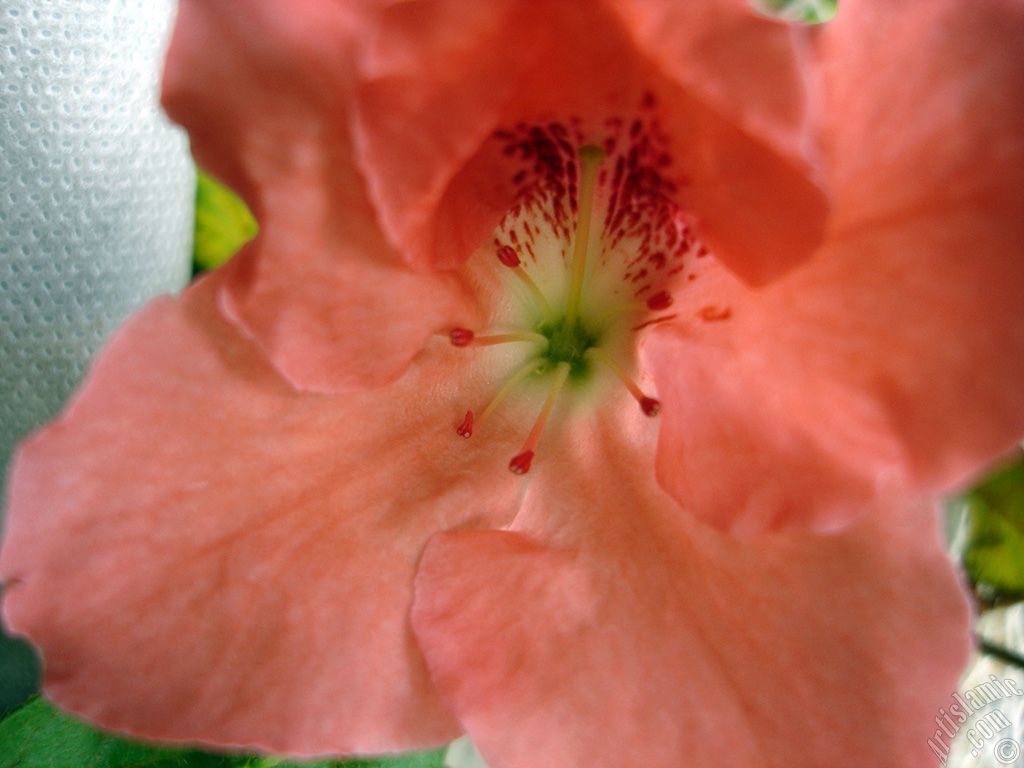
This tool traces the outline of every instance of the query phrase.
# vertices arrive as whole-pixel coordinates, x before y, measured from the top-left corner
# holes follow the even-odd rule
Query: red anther
[[[661,311],[667,309],[673,302],[672,296],[668,292],[662,291],[647,299],[646,303],[648,308],[653,311]]]
[[[467,411],[466,415],[463,422],[456,430],[458,435],[464,438],[468,438],[472,436],[473,430],[473,415],[471,411]]]
[[[450,339],[452,344],[457,347],[465,347],[472,343],[474,339],[474,334],[472,330],[461,328],[455,328],[450,333]]]
[[[501,263],[508,267],[513,268],[520,266],[521,261],[518,255],[514,249],[507,245],[497,248],[497,256]]]
[[[654,417],[660,412],[661,404],[658,400],[650,397],[644,396],[639,401],[640,406],[644,414],[649,417]]]
[[[511,472],[517,475],[521,475],[525,474],[529,471],[534,454],[534,450],[527,450],[512,458],[508,465]]]

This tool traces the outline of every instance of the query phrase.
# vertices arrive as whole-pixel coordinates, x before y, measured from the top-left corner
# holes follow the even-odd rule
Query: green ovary
[[[588,350],[599,345],[600,337],[588,329],[577,319],[571,322],[564,316],[556,320],[543,323],[536,331],[548,339],[548,347],[542,357],[549,363],[544,370],[556,369],[559,363],[565,362],[570,365],[569,377],[578,383],[588,378],[592,368],[590,360],[585,356]]]

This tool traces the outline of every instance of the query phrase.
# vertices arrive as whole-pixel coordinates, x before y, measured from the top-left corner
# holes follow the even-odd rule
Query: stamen
[[[547,317],[553,317],[553,312],[543,293],[521,265],[521,261],[516,251],[507,244],[497,249],[497,255],[502,264],[510,268],[514,273],[533,295]]]
[[[509,468],[514,474],[521,475],[526,474],[529,470],[535,453],[531,450],[527,450],[513,457],[509,464]]]
[[[463,328],[456,328],[449,332],[449,337],[453,346],[459,347],[478,346],[487,346],[513,342],[529,342],[549,344],[548,338],[539,333],[531,332],[519,332],[476,337],[473,331]]]
[[[463,328],[454,328],[449,334],[450,339],[453,346],[460,347],[465,347],[469,345],[473,342],[475,335],[473,331]]]
[[[649,417],[655,417],[660,411],[661,405],[659,401],[646,395],[620,365],[604,351],[596,347],[592,347],[586,351],[585,355],[599,360],[611,369],[618,377],[638,402],[644,414]]]
[[[471,342],[471,346],[485,346],[494,345],[512,342],[531,342],[548,344],[548,338],[541,334],[532,332],[517,332],[476,337]]]
[[[577,209],[577,222],[574,249],[571,266],[571,280],[565,318],[568,325],[577,320],[585,273],[589,233],[591,222],[592,204],[598,167],[606,155],[604,150],[591,144],[580,148],[579,154],[580,164],[579,198]]]
[[[456,430],[458,435],[467,439],[472,436],[473,430],[473,415],[471,411],[467,411],[466,415],[462,424]]]
[[[505,245],[497,248],[497,255],[502,264],[510,268],[520,267],[521,261],[515,250],[511,246]]]
[[[571,367],[568,362],[563,361],[558,364],[554,381],[541,411],[519,454],[512,458],[509,464],[509,469],[515,474],[521,475],[528,472],[534,455],[534,450],[559,394],[568,377]]]
[[[525,377],[539,369],[544,363],[543,359],[534,358],[522,366],[503,386],[488,405],[485,408],[475,422],[477,426],[491,413],[508,393],[513,388]]]
[[[642,411],[646,416],[651,417],[657,416],[660,412],[661,406],[660,401],[657,400],[648,396],[643,396],[639,401]]]

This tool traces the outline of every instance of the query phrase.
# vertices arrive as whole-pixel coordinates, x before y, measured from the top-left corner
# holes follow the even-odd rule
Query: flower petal
[[[200,164],[239,192],[258,216],[264,213],[262,194],[267,185],[287,176],[311,161],[312,150],[332,150],[328,158],[347,179],[352,173],[347,107],[354,84],[354,51],[360,34],[376,13],[378,2],[325,3],[320,0],[292,0],[288,1],[238,0],[229,8],[212,0],[181,0],[164,71],[162,100],[167,113],[189,130],[193,153]]]
[[[507,105],[535,67],[547,33],[524,34],[537,9],[529,10],[518,0],[489,0],[468,4],[454,0],[428,0],[424,2],[394,4],[385,9],[360,59],[360,81],[357,93],[356,125],[360,162],[384,229],[411,262],[424,266],[452,267],[461,264],[486,238],[511,206],[515,190],[508,180],[514,173],[497,149],[476,162],[467,184],[458,182],[459,173],[500,124]]]
[[[935,731],[933,720],[950,695],[969,652],[967,603],[937,537],[935,510],[928,504],[874,509],[838,536],[801,532],[742,537],[723,536],[685,515],[641,467],[650,454],[624,455],[620,448],[601,448],[540,474],[512,531],[439,533],[428,545],[417,574],[413,625],[437,688],[493,768],[612,766],[748,768],[753,765],[932,766],[935,758],[926,741]],[[615,445],[608,429],[587,436],[594,446]]]
[[[12,478],[0,570],[5,581],[4,614],[12,630],[29,635],[44,654],[46,693],[57,703],[102,725],[145,737],[251,747],[301,755],[396,750],[441,744],[460,730],[434,694],[408,623],[414,565],[428,536],[438,530],[502,525],[518,507],[518,483],[503,468],[517,436],[503,438],[500,421],[491,426],[491,439],[467,451],[456,433],[459,399],[478,390],[474,369],[447,343],[412,364],[407,375],[391,386],[333,397],[297,394],[215,309],[216,281],[210,278],[180,300],[159,299],[124,327],[109,345],[66,415],[22,447]]]
[[[813,132],[819,75],[813,42],[817,31],[807,26],[781,23],[755,13],[750,0],[691,0],[685,3],[666,3],[655,0],[609,0],[637,44],[689,98],[666,100],[667,126],[675,138],[673,150],[678,157],[690,153],[689,183],[681,189],[679,202],[700,216],[704,237],[723,262],[750,284],[768,283],[806,258],[820,242],[827,206],[825,196],[814,183],[818,153]],[[695,110],[694,102],[727,119],[720,125],[708,118],[696,123],[691,116]]]
[[[809,104],[815,97],[812,60],[815,31],[809,26],[782,23],[756,13],[749,0],[692,0],[684,4],[663,3],[658,0],[608,0],[642,50],[655,59],[663,70],[746,131],[765,140],[792,157],[802,157],[810,147]]]
[[[847,228],[926,209],[977,203],[977,195],[998,190],[1020,205],[1024,159],[1024,52],[1018,43],[1024,34],[1024,7],[1014,0],[983,0],[967,4],[951,0],[894,6],[881,0],[845,0],[821,38],[825,92],[823,130],[827,168],[839,226]]]
[[[188,129],[197,161],[241,193],[261,224],[260,238],[231,263],[224,301],[233,319],[257,339],[280,370],[300,389],[328,392],[380,385],[397,377],[431,334],[444,326],[466,320],[465,292],[457,278],[413,274],[381,234],[362,179],[354,163],[350,128],[356,39],[374,10],[374,5],[327,4],[314,0],[284,3],[247,0],[229,5],[209,0],[183,0],[165,74],[163,101],[170,115]]]
[[[517,189],[512,180],[522,168],[511,160],[496,135],[520,125],[557,123],[581,131],[584,141],[602,144],[613,131],[609,125],[630,126],[635,119],[653,116],[660,126],[651,133],[664,136],[680,204],[700,217],[710,244],[746,278],[763,283],[806,256],[818,242],[826,208],[823,194],[809,179],[805,157],[783,152],[729,112],[723,118],[718,103],[693,83],[704,81],[701,71],[685,80],[652,66],[646,41],[631,38],[615,11],[592,2],[548,4],[539,15],[534,3],[521,0],[491,0],[467,6],[454,0],[392,5],[380,18],[380,28],[361,63],[358,102],[359,157],[388,236],[418,265],[458,265],[489,233],[512,204]],[[803,118],[799,64],[783,39],[762,33],[798,34],[745,11],[742,38],[717,65],[739,81],[764,64],[765,57],[785,62],[785,121],[798,122]],[[733,7],[727,3],[682,4],[672,22],[686,23],[704,48],[687,53],[691,62],[736,30],[722,24],[715,12]],[[638,26],[653,10],[627,12],[626,17]],[[747,56],[749,40],[756,39],[758,48]],[[727,88],[721,77],[716,80],[716,93]],[[743,95],[755,90],[745,83]]]
[[[453,326],[472,326],[481,313],[463,274],[418,274],[394,260],[394,255],[374,233],[374,244],[329,236],[332,225],[323,220],[318,224],[303,223],[297,227],[264,228],[256,242],[225,264],[221,306],[227,316],[254,338],[274,364],[296,389],[309,392],[340,393],[387,384],[400,376],[431,335]],[[297,215],[310,217],[309,209],[282,201],[275,210],[282,216],[291,208]],[[312,188],[299,185],[299,195]]]
[[[722,118],[713,99],[692,84],[659,72],[624,29],[618,13],[586,2],[551,5],[542,19],[528,1],[498,0],[466,6],[449,0],[397,4],[247,3],[244,13],[207,0],[184,0],[168,63],[163,99],[171,115],[189,129],[198,160],[241,192],[260,219],[261,236],[230,268],[223,308],[256,339],[296,388],[333,393],[386,383],[397,376],[431,333],[448,326],[467,323],[474,310],[461,277],[410,271],[460,267],[513,204],[521,162],[495,134],[500,129],[555,119],[581,132],[584,141],[607,141],[612,120],[623,130],[647,108],[655,117],[647,130],[664,136],[680,204],[700,216],[708,242],[747,280],[767,281],[805,256],[819,238],[825,199],[808,179],[804,159],[787,155],[730,114]],[[787,121],[803,115],[792,49],[775,34],[796,34],[744,11],[741,26],[760,42],[742,71],[770,56],[786,61]],[[720,22],[702,5],[689,20],[710,39],[721,36]],[[742,45],[719,64],[728,70]]]
[[[731,306],[729,323],[690,321],[653,331],[645,353],[665,405],[658,463],[660,480],[682,505],[718,527],[754,530],[782,524],[843,525],[869,496],[892,484],[914,491],[940,491],[961,484],[1024,437],[1024,324],[1021,320],[1021,291],[1024,286],[1024,196],[1021,175],[1024,164],[1024,59],[1013,41],[1024,32],[1024,14],[1018,5],[937,3],[919,13],[882,14],[877,28],[870,24],[873,3],[843,4],[844,23],[828,39],[833,59],[828,82],[835,101],[829,121],[830,163],[838,202],[823,247],[811,261],[758,294],[728,286],[719,300]],[[883,48],[899,57],[900,67],[877,67]]]

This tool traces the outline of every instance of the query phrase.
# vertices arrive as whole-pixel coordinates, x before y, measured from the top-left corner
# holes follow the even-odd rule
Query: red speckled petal
[[[467,728],[491,768],[617,768],[621,766],[717,768],[883,765],[932,768],[935,758],[927,743],[940,705],[946,707],[969,649],[967,604],[936,532],[936,514],[930,505],[896,505],[865,511],[858,524],[835,536],[804,532],[741,537],[723,536],[687,516],[652,480],[647,449],[634,453],[623,445],[624,429],[606,427],[584,437],[598,447],[539,472],[512,531],[438,534],[428,545],[417,574],[413,625],[438,691]]]
[[[280,2],[183,0],[167,64],[163,100],[170,115],[188,129],[197,160],[241,192],[260,222],[260,238],[229,264],[223,304],[233,319],[259,342],[282,373],[300,390],[335,392],[383,384],[399,375],[430,334],[455,322],[467,322],[467,300],[462,282],[451,276],[420,275],[411,271],[382,235],[353,159],[350,123],[356,38],[371,24],[376,4],[332,3],[315,0]]]
[[[798,86],[802,65],[779,36],[786,28],[745,13],[733,29],[702,5],[685,14],[697,45],[686,55],[733,74],[716,79],[682,78],[664,63],[663,42],[646,41],[651,9],[623,14],[593,3],[571,2],[537,6],[523,0],[495,0],[472,4],[443,0],[414,3],[243,2],[229,9],[213,0],[184,0],[168,61],[164,92],[168,112],[188,129],[199,161],[241,191],[261,222],[261,236],[228,267],[222,306],[258,343],[297,389],[334,393],[383,384],[398,376],[431,333],[479,317],[463,276],[431,271],[457,268],[481,245],[520,193],[521,160],[500,133],[554,121],[569,130],[574,144],[622,139],[641,118],[643,137],[665,148],[664,176],[676,202],[699,217],[705,239],[744,279],[764,283],[802,258],[819,239],[825,198],[808,179],[807,165],[761,124],[796,122],[806,100]],[[785,97],[777,115],[758,117],[762,107],[722,111],[710,92],[721,94],[767,58],[784,60]],[[708,41],[723,37],[757,42],[724,48]]]
[[[755,13],[749,0],[690,0],[684,3],[667,3],[656,0],[608,0],[639,47],[680,90],[692,98],[665,100],[666,125],[673,140],[673,153],[690,164],[691,183],[680,189],[679,202],[700,216],[704,238],[733,271],[752,284],[769,282],[805,259],[820,241],[827,208],[825,196],[814,184],[819,158],[814,139],[814,121],[820,97],[814,43],[817,32],[813,27],[780,23]],[[694,120],[693,113],[705,106],[727,118],[719,125],[712,119]]]
[[[179,301],[158,299],[116,334],[66,415],[22,446],[11,477],[1,562],[5,622],[39,646],[45,663],[44,691],[57,703],[103,726],[149,738],[203,742],[307,755],[378,752],[439,745],[461,731],[434,692],[408,623],[414,567],[427,538],[435,531],[502,525],[519,506],[518,482],[503,468],[519,437],[492,423],[488,440],[469,450],[454,430],[468,397],[484,397],[491,382],[446,343],[411,365],[406,375],[390,386],[343,396],[299,395],[215,309],[213,281],[205,281]]]
[[[716,299],[733,308],[728,322],[706,323],[695,317],[654,332],[645,353],[664,404],[658,466],[661,483],[688,509],[719,528],[755,529],[788,524],[843,525],[870,495],[892,486],[937,492],[968,480],[978,469],[1007,450],[1024,435],[1024,323],[1021,319],[1024,239],[1024,60],[1015,41],[1024,35],[1024,11],[1019,4],[988,2],[967,8],[955,3],[938,3],[893,15],[888,5],[876,31],[872,2],[843,4],[843,23],[830,28],[830,92],[833,97],[829,161],[837,192],[835,215],[824,245],[812,261],[758,294],[725,285]],[[883,48],[899,58],[899,67],[877,67]]]
[[[700,217],[710,243],[748,280],[765,282],[804,257],[819,242],[825,210],[824,196],[809,180],[806,160],[782,149],[738,118],[745,108],[723,113],[706,93],[654,64],[645,41],[631,35],[619,14],[595,2],[537,4],[520,0],[467,4],[454,0],[398,4],[383,13],[380,30],[363,61],[357,102],[361,162],[385,229],[415,263],[450,266],[460,263],[497,223],[513,203],[519,166],[504,152],[511,147],[494,138],[519,126],[561,124],[583,141],[600,144],[638,118],[645,120],[651,137],[667,146],[667,171],[675,183],[677,202]],[[751,33],[742,25],[728,54],[713,66],[730,72],[715,85],[723,93],[731,83],[744,82],[739,103],[754,90],[746,79],[763,65],[772,45],[759,32],[786,28],[746,13]],[[701,59],[719,49],[710,38],[732,35],[707,8],[726,11],[730,3],[706,3],[693,10],[680,4],[678,13],[698,38],[705,33],[704,47],[686,55]],[[785,58],[784,119],[794,122],[803,117],[798,62],[783,49],[777,58]],[[638,26],[653,10],[626,13]]]
[[[809,152],[811,144],[810,108],[817,97],[813,61],[814,27],[782,23],[756,13],[748,0],[691,0],[685,3],[665,3],[658,0],[605,0],[617,13],[638,44],[670,77],[698,95],[746,131],[772,143],[777,148],[799,159]]]
[[[392,4],[384,11],[360,58],[360,81],[355,109],[360,163],[385,230],[410,261],[421,265],[456,266],[481,244],[511,205],[514,191],[508,179],[515,173],[496,151],[485,157],[466,175],[465,166],[500,124],[506,104],[519,90],[536,63],[548,33],[522,35],[529,18],[543,19],[547,9],[526,8],[520,0],[490,0],[468,3],[457,0],[429,0],[425,2]]]

